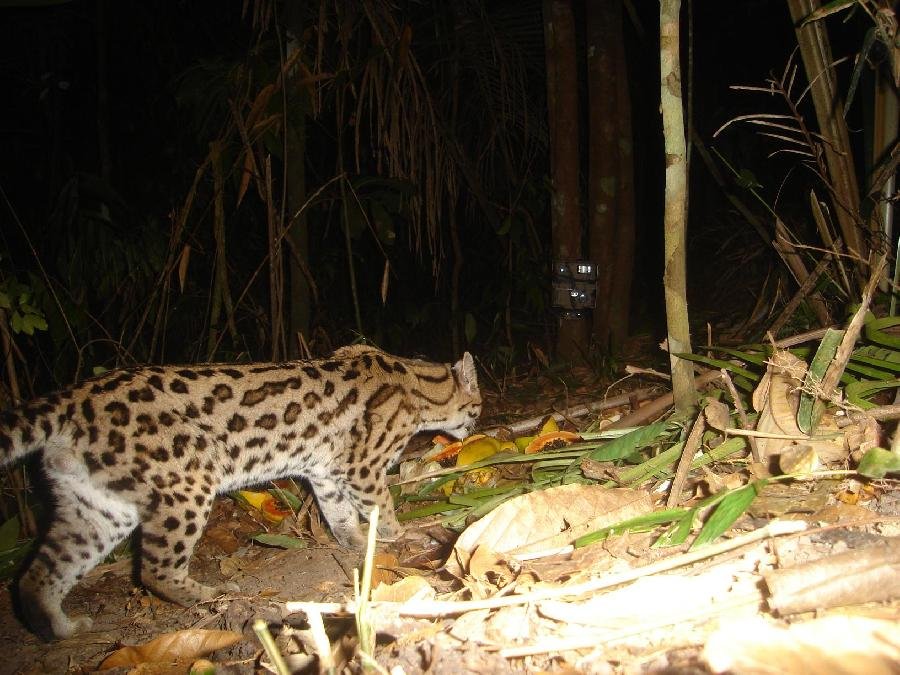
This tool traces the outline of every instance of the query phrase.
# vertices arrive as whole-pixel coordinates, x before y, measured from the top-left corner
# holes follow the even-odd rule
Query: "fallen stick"
[[[701,549],[674,556],[617,574],[612,574],[582,583],[546,589],[524,594],[495,597],[483,600],[457,601],[409,601],[404,603],[388,602],[370,602],[371,607],[390,606],[402,616],[429,618],[457,615],[476,610],[498,608],[532,603],[544,600],[581,596],[633,581],[637,579],[691,564],[772,537],[801,532],[809,527],[805,521],[776,520],[763,527],[749,533],[706,546]],[[283,616],[313,608],[324,614],[352,614],[355,610],[355,602],[337,603],[322,603],[298,601],[288,601],[283,604]]]
[[[629,393],[616,396],[606,399],[580,405],[552,414],[553,418],[559,423],[567,418],[576,418],[585,416],[591,413],[609,409],[647,399],[653,390],[649,388],[643,388]],[[543,415],[523,420],[507,425],[494,425],[486,428],[486,430],[497,429],[504,429],[513,434],[518,434],[537,427],[542,423],[547,416]]]
[[[628,428],[642,426],[646,423],[660,416],[669,408],[674,405],[674,395],[670,392],[654,400],[609,426],[608,429]],[[694,387],[698,390],[722,376],[719,370],[711,370],[703,373],[694,379]]]

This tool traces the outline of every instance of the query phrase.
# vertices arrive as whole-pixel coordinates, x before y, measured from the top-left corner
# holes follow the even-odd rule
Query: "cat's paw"
[[[353,528],[349,527],[341,527],[333,528],[333,533],[339,545],[345,548],[353,550],[365,550],[367,543],[367,538],[358,526]]]
[[[404,529],[397,519],[393,511],[383,514],[378,525],[378,539],[384,541],[395,541],[404,535]]]
[[[86,616],[77,616],[69,617],[64,615],[56,618],[52,621],[52,628],[54,635],[57,639],[65,639],[77,634],[90,631],[93,625],[93,619]]]
[[[239,585],[232,581],[225,581],[221,583],[216,587],[217,595],[233,594],[240,593],[241,589]]]

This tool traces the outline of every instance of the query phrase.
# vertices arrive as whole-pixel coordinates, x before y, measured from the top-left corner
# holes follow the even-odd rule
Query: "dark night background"
[[[191,246],[182,289],[177,268],[164,274],[176,214],[185,204],[197,171],[228,124],[229,101],[247,100],[278,75],[279,15],[267,22],[253,19],[254,7],[288,11],[281,3],[105,1],[100,26],[97,1],[74,0],[30,8],[15,2],[0,3],[0,89],[3,101],[0,125],[0,289],[27,293],[27,304],[47,318],[47,329],[16,335],[27,383],[37,391],[88,374],[94,366],[112,367],[142,361],[181,362],[207,359],[215,249],[213,232],[214,186],[209,171],[202,177],[176,253]],[[361,123],[362,164],[347,170],[375,223],[371,229],[361,220],[350,227],[363,331],[380,346],[401,353],[448,359],[456,347],[473,349],[489,365],[523,363],[536,351],[551,354],[556,321],[549,305],[550,238],[543,38],[540,1],[459,2],[451,19],[441,3],[398,2],[392,15],[412,28],[410,48],[424,69],[430,96],[440,102],[451,88],[448,72],[459,77],[458,128],[474,130],[460,140],[460,151],[477,158],[488,200],[500,205],[514,191],[529,226],[488,222],[463,184],[456,213],[465,263],[460,271],[459,308],[451,313],[452,241],[448,227],[436,232],[436,244],[417,247],[405,205],[414,186],[391,179]],[[694,1],[691,45],[693,122],[699,136],[739,168],[752,173],[770,204],[777,200],[784,218],[803,218],[810,179],[789,156],[766,159],[771,149],[747,128],[736,124],[714,140],[711,134],[731,117],[778,106],[763,95],[731,91],[730,84],[762,85],[771,74],[779,75],[797,44],[786,3],[773,0],[725,1]],[[630,333],[662,337],[665,324],[661,285],[663,169],[659,99],[658,3],[638,0],[622,22],[631,95],[635,156],[636,245]],[[767,245],[733,210],[695,153],[691,165],[689,287],[692,318],[700,322],[745,319],[767,274],[777,265]],[[310,271],[318,291],[306,338],[316,351],[357,337],[337,185],[328,181],[336,175],[338,138],[332,84],[322,85],[319,115],[306,108],[305,178],[309,195],[325,185],[308,212]],[[223,334],[213,355],[217,360],[272,358],[265,204],[252,183],[238,205],[239,171],[227,174],[224,200],[228,274],[239,340]],[[517,54],[525,99],[509,100],[529,115],[520,140],[520,163],[505,171],[496,157],[479,156],[478,127],[492,110],[472,83],[491,58],[473,41],[450,47],[453,26],[489,26],[499,42]],[[828,19],[836,58],[858,50],[865,18]],[[315,43],[317,3],[296,3],[307,41]],[[270,153],[277,179],[283,150],[275,136],[260,141],[258,158]],[[353,79],[374,47],[361,41],[348,71],[336,77]],[[386,305],[382,306],[380,288],[386,255],[393,266]],[[345,158],[352,159],[355,127],[341,128]],[[98,40],[105,52],[105,82],[98,82]],[[860,104],[851,109],[851,131],[862,129]],[[228,163],[236,162],[239,142],[226,149]],[[687,26],[684,22],[683,67],[688,65]],[[337,38],[333,25],[321,38],[328,44]],[[109,143],[106,168],[101,139]],[[105,116],[97,101],[106,93]],[[284,187],[274,181],[276,201]]]

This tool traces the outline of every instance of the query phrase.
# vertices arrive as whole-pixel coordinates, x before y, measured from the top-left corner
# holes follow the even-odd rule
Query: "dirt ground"
[[[279,623],[281,618],[273,600],[344,600],[352,595],[352,567],[358,563],[358,556],[336,547],[313,547],[297,550],[282,550],[252,544],[248,534],[261,528],[230,499],[222,498],[218,503],[192,563],[192,574],[195,578],[214,583],[224,580],[223,569],[241,589],[241,593],[186,608],[157,599],[134,583],[131,558],[97,567],[71,593],[64,606],[69,614],[85,614],[94,617],[93,632],[47,645],[28,632],[14,615],[10,590],[6,588],[0,596],[0,650],[5,656],[0,673],[44,673],[89,672],[95,670],[106,655],[122,644],[140,644],[168,632],[190,628],[227,629],[253,636],[251,624],[256,617]],[[254,638],[243,642],[228,650],[227,657],[217,654],[217,660],[235,663],[236,672],[252,672],[254,655],[262,648]],[[229,553],[216,540],[225,524],[241,546]]]

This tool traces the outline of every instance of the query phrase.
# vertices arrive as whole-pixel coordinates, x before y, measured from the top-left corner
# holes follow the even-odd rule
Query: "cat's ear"
[[[458,381],[463,388],[467,393],[474,394],[478,389],[476,368],[473,357],[469,352],[465,352],[462,358],[452,367]]]

